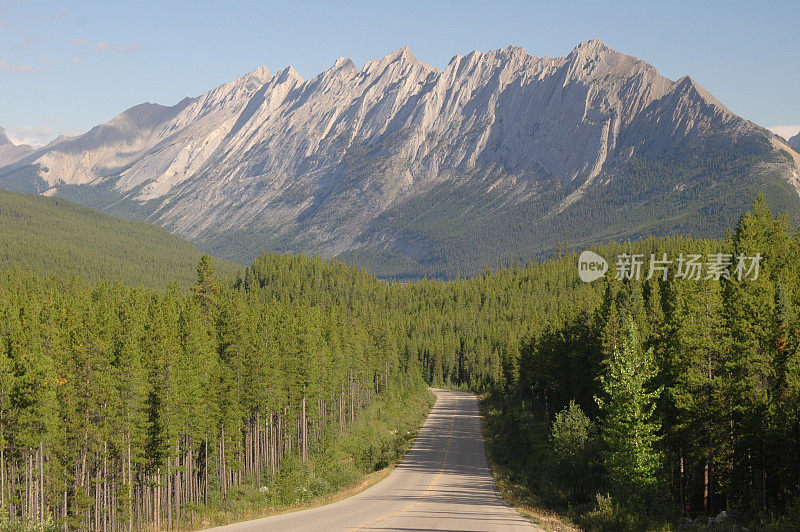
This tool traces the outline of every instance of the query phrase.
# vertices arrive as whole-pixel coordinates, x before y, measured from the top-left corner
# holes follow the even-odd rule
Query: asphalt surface
[[[404,531],[420,530],[479,531],[539,530],[504,503],[497,493],[486,461],[476,396],[462,392],[435,390],[437,401],[407,456],[386,478],[361,493],[334,503],[310,509],[219,527],[211,530],[228,532],[261,531]]]

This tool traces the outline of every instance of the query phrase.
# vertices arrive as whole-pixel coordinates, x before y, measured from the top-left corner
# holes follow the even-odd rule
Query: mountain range
[[[0,154],[0,189],[61,196],[114,215],[158,224],[219,256],[245,264],[264,250],[337,256],[372,267],[379,275],[400,277],[472,275],[486,266],[547,255],[561,245],[575,248],[602,241],[676,232],[719,237],[746,209],[757,193],[764,193],[772,207],[800,220],[800,138],[787,141],[736,115],[688,76],[673,82],[643,60],[615,51],[596,39],[579,44],[565,58],[536,57],[517,47],[454,56],[443,70],[428,66],[405,47],[358,68],[350,59],[338,58],[331,68],[305,81],[291,66],[272,75],[264,66],[195,98],[187,98],[170,107],[145,102],[77,137],[61,138],[40,149],[14,147]]]

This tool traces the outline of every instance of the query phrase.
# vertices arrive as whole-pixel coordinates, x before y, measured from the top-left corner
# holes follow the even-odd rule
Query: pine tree
[[[752,210],[744,215],[737,226],[732,242],[735,257],[762,257],[757,275],[733,276],[723,284],[727,328],[731,336],[732,350],[726,365],[732,409],[731,447],[736,464],[732,479],[731,498],[735,505],[763,511],[767,509],[769,476],[772,461],[776,459],[771,450],[777,448],[778,401],[781,385],[780,366],[781,354],[778,345],[781,333],[776,306],[779,285],[790,273],[792,267],[786,262],[792,242],[786,219],[782,217],[774,218],[763,197],[759,196],[753,205]]]
[[[672,282],[668,291],[670,314],[667,327],[669,331],[661,359],[659,381],[666,389],[660,404],[661,418],[666,429],[666,444],[671,451],[669,457],[679,483],[678,496],[683,508],[687,502],[689,471],[697,469],[701,485],[695,489],[701,492],[702,507],[712,513],[716,505],[715,488],[730,483],[730,444],[728,436],[730,417],[730,395],[727,390],[725,369],[730,351],[729,340],[724,325],[722,294],[719,283],[711,281],[690,282],[678,280]]]
[[[661,465],[661,454],[654,448],[658,440],[658,425],[654,418],[655,402],[662,390],[650,390],[650,384],[657,374],[652,350],[643,351],[640,343],[636,324],[629,317],[625,324],[622,346],[613,349],[611,356],[605,360],[605,372],[600,378],[602,393],[596,400],[602,414],[601,433],[605,448],[605,465],[612,489],[623,499],[629,500],[651,492],[656,482],[656,475]]]
[[[220,298],[222,287],[220,279],[217,276],[210,255],[203,255],[197,265],[197,281],[192,287],[193,293],[203,309],[205,315],[212,323],[217,318],[219,310]]]

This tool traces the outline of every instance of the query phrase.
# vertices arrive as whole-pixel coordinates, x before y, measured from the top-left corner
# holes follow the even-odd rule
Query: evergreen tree
[[[625,333],[620,347],[614,349],[611,356],[605,362],[605,372],[600,378],[602,395],[595,397],[601,412],[601,434],[606,450],[605,466],[612,488],[618,495],[627,500],[651,492],[656,483],[656,476],[661,466],[661,456],[654,446],[658,441],[658,425],[654,418],[655,402],[661,390],[651,390],[650,385],[657,372],[652,350],[644,351],[641,346],[635,321],[628,319],[625,324]]]

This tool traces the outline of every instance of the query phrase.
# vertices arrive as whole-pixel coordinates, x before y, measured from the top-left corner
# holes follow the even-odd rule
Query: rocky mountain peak
[[[293,66],[287,66],[281,70],[276,73],[275,77],[275,81],[278,83],[294,82],[298,85],[304,81],[302,77],[296,70]]]
[[[581,43],[573,49],[566,58],[569,78],[575,80],[608,82],[613,79],[627,79],[644,76],[653,80],[663,79],[655,68],[648,63],[635,57],[617,51],[610,48],[597,38]]]
[[[361,74],[361,70],[355,65],[351,58],[347,57],[338,57],[330,68],[309,79],[306,84],[306,89],[313,89],[314,85],[319,88],[326,87],[321,90],[337,90],[333,87],[340,86],[344,83],[351,83],[355,76]]]
[[[12,141],[8,137],[4,128],[0,128],[0,146],[7,145],[14,145]]]
[[[199,100],[214,101],[228,97],[233,94],[240,93],[253,93],[274,78],[265,65],[262,65],[229,82],[220,85],[208,92],[198,98]]]
[[[45,146],[45,147],[54,146],[69,139],[69,137],[68,137],[63,134],[59,134],[58,136]]]
[[[259,87],[268,82],[273,77],[267,68],[268,67],[262,65],[254,70],[242,76],[241,81],[246,85],[250,85],[254,89]]]
[[[716,109],[716,112],[728,116],[736,116],[709,92],[701,86],[690,76],[687,75],[676,81],[673,87],[672,92],[677,96],[683,98],[701,102]]]
[[[566,58],[567,62],[574,65],[577,68],[587,69],[587,67],[601,63],[615,63],[622,59],[636,60],[631,57],[610,48],[599,39],[596,38],[591,40],[582,42],[575,47]]]
[[[4,129],[0,127],[0,167],[13,163],[20,159],[29,153],[33,151],[33,147],[26,145],[16,145],[11,140]]]
[[[399,65],[402,70],[415,69],[420,69],[425,71],[438,72],[438,70],[417,59],[411,52],[408,46],[404,46],[392,52],[391,52],[384,57],[366,62],[363,71],[368,74],[374,73],[387,70],[390,65]]]
[[[498,65],[502,64],[514,67],[518,67],[530,60],[536,60],[533,56],[527,52],[525,48],[517,46],[509,46],[502,49],[492,50],[484,53],[480,52],[474,52],[476,57],[483,61],[489,61]]]
[[[163,121],[163,116],[170,113],[170,107],[148,102],[145,102],[129,109],[120,114],[111,121],[111,124],[121,127],[130,128],[149,128]]]
[[[422,63],[413,55],[408,46],[404,46],[394,51],[389,53],[384,59],[388,62],[403,61],[413,63]]]
[[[593,38],[593,39],[581,42],[574,48],[570,54],[570,56],[581,56],[585,57],[596,56],[611,52],[617,53],[610,48],[602,41],[598,38]]]
[[[357,68],[351,58],[347,57],[341,57],[337,58],[330,70],[340,70],[345,69],[349,70],[353,68]]]

